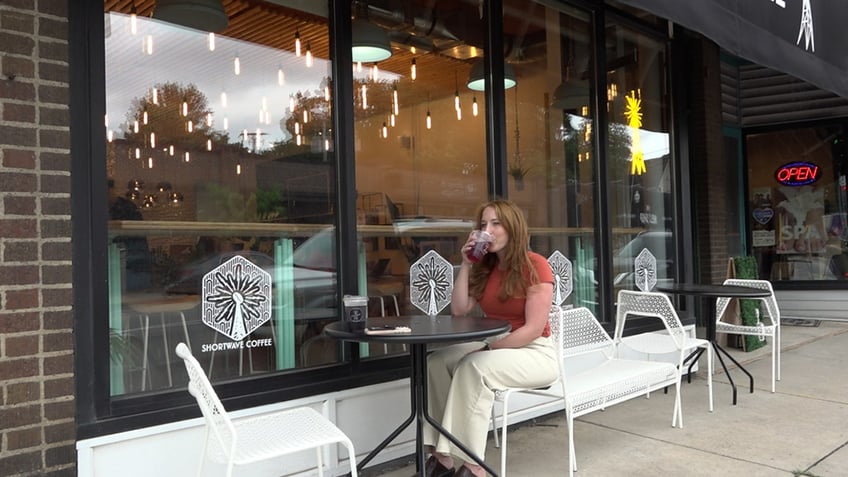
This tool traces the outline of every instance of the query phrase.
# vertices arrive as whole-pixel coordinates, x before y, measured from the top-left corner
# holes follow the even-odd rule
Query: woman
[[[548,319],[553,291],[553,274],[545,258],[529,250],[529,230],[521,210],[509,200],[495,200],[479,207],[476,218],[480,230],[490,233],[494,238],[482,260],[474,264],[467,257],[477,242],[473,231],[462,248],[462,263],[456,278],[452,296],[451,309],[453,315],[467,315],[478,303],[487,317],[510,321],[511,332],[488,342],[461,343],[437,350],[428,357],[428,412],[452,434],[478,456],[484,456],[489,422],[496,390],[511,387],[535,388],[548,385],[557,379],[556,353],[550,338]],[[431,453],[425,468],[427,476],[442,477],[485,476],[485,470],[428,425],[425,429],[424,441]],[[453,455],[463,460],[465,464],[455,473]]]

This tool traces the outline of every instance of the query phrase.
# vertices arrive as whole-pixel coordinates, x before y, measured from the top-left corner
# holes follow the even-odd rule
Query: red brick
[[[48,285],[62,284],[71,283],[72,279],[72,269],[70,265],[46,265],[42,267],[42,283]]]
[[[39,140],[39,145],[46,148],[61,149],[70,149],[70,134],[68,130],[50,129],[40,129],[38,134]],[[67,101],[67,97],[62,100]]]
[[[66,378],[62,378],[46,380],[44,382],[44,395],[45,399],[52,399],[70,396],[74,396],[74,380],[71,376]]]
[[[33,196],[20,195],[16,196],[6,196],[3,201],[6,216],[17,215],[31,216],[35,215],[36,207],[36,201]]]
[[[34,79],[35,73],[35,63],[31,58],[23,57],[19,57],[5,56],[0,59],[2,78],[6,80],[18,81],[23,79],[30,80]]]
[[[60,401],[50,402],[44,404],[44,418],[53,421],[58,421],[73,418],[75,411],[75,404],[72,398]]]
[[[64,261],[71,260],[72,252],[72,245],[70,241],[59,242],[58,240],[53,242],[44,242],[41,247],[42,259],[48,261]]]
[[[23,453],[20,454],[4,453],[0,455],[0,475],[7,476],[36,475],[29,473],[41,468],[42,464],[42,459],[40,450],[35,452]]]
[[[0,11],[0,29],[10,31],[30,34],[34,33],[34,16],[30,14],[26,14],[18,11]]]
[[[70,176],[66,175],[48,174],[43,174],[41,177],[41,192],[48,193],[70,193]]]
[[[0,312],[0,335],[8,333],[14,333],[40,330],[39,314],[35,312],[16,312],[10,313]]]
[[[49,376],[73,373],[74,370],[73,365],[73,358],[70,354],[66,355],[44,358],[43,366],[44,370],[43,372],[45,376]],[[45,351],[47,348],[45,345]]]
[[[41,199],[41,211],[43,215],[70,215],[71,212],[70,207],[70,198],[63,198],[45,197]]]
[[[44,308],[52,307],[71,306],[73,303],[73,290],[70,288],[57,289],[53,288],[46,288],[42,290],[42,304]]]
[[[17,290],[5,290],[5,301],[4,305],[6,310],[14,310],[38,308],[39,306],[39,293],[38,289],[29,288],[31,289]]]
[[[14,122],[35,123],[35,107],[28,104],[7,103],[3,109],[3,120],[10,122]]]
[[[7,241],[3,253],[3,260],[6,262],[30,262],[38,260],[38,242],[32,241],[13,242]]]
[[[32,405],[9,407],[0,410],[0,422],[3,422],[5,429],[9,429],[31,425],[40,423],[42,419],[41,412],[41,405],[36,404]]]
[[[11,126],[4,125],[0,122],[0,136],[2,139],[3,144],[18,146],[29,146],[34,145],[37,137],[37,130],[29,127]],[[0,81],[0,100],[3,96],[3,84],[9,82]]]
[[[49,444],[54,443],[74,441],[75,439],[75,426],[73,422],[64,422],[45,426],[44,427],[44,432],[45,442]]]
[[[42,152],[40,155],[40,163],[42,171],[59,171],[70,172],[70,155],[68,154],[49,152]]]
[[[0,362],[0,381],[5,379],[30,378],[34,376],[38,376],[38,360],[34,358],[22,358],[18,359],[5,359]],[[0,422],[6,423],[1,418]]]
[[[70,331],[73,327],[73,314],[71,310],[65,310],[63,311],[45,311],[43,318],[44,325],[43,326],[44,330],[63,330]]]
[[[7,285],[15,285],[36,284],[40,282],[39,271],[37,266],[33,265],[0,265],[0,286]]]
[[[40,41],[38,44],[38,55],[41,60],[47,60],[68,61],[68,48],[67,43],[56,41]],[[66,2],[57,2],[61,4]]]
[[[36,157],[35,152],[30,150],[14,149],[5,149],[4,154],[3,165],[8,168],[31,169],[35,169]],[[8,104],[4,107],[9,108]]]
[[[54,332],[52,333],[46,333],[42,335],[43,343],[43,348],[45,353],[52,353],[58,351],[69,351],[73,349],[73,337],[72,333],[66,332]]]
[[[0,190],[7,192],[32,192],[36,190],[37,182],[36,175],[32,173],[18,172],[4,172],[0,174]]]
[[[55,19],[43,17],[39,17],[38,22],[38,35],[43,39],[68,39],[68,24],[66,20],[62,19]]]
[[[40,340],[38,335],[25,335],[21,336],[7,336],[5,340],[6,344],[5,351],[5,355],[10,358],[31,356],[39,353],[39,344]]]
[[[76,456],[74,446],[70,445],[66,445],[64,446],[59,446],[46,449],[45,454],[45,465],[49,467],[54,467],[74,463]]]
[[[14,80],[8,80],[0,81],[0,98],[22,101],[35,101],[35,86],[31,83],[26,83],[16,79]],[[4,142],[8,143],[8,142],[4,137]],[[1,39],[0,44],[2,44]]]
[[[62,107],[41,107],[39,110],[39,124],[42,126],[69,126],[69,109]]]
[[[43,443],[41,427],[37,428],[30,428],[19,430],[11,430],[6,433],[7,450],[12,451],[36,447],[40,446]]]
[[[35,219],[0,219],[0,236],[8,239],[11,238],[37,238],[36,223]]]
[[[35,42],[31,36],[28,36],[6,31],[0,31],[0,44],[4,45],[4,52],[9,55],[21,55],[27,57],[32,57],[35,50]]]
[[[23,382],[19,383],[7,384],[6,402],[4,404],[8,406],[13,406],[21,404],[28,403],[41,399],[41,384],[38,382]]]

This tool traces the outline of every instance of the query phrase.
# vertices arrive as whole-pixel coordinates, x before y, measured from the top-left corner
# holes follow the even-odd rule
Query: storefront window
[[[635,289],[634,261],[646,248],[656,261],[656,284],[675,281],[676,255],[673,236],[674,225],[674,179],[670,135],[671,122],[667,91],[666,51],[664,42],[614,21],[608,21],[606,29],[606,105],[608,118],[607,161],[613,253],[613,289]]]
[[[848,240],[846,180],[848,173],[848,152],[845,129],[840,125],[806,127],[750,134],[746,136],[749,199],[748,224],[751,231],[752,249],[760,268],[760,277],[777,282],[836,280],[848,280]]]
[[[531,229],[533,249],[547,257],[557,251],[571,262],[571,294],[564,303],[596,309],[598,298],[595,242],[598,231],[596,220],[596,153],[593,126],[598,121],[591,107],[591,96],[593,47],[589,15],[583,11],[563,6],[559,9],[523,2],[505,2],[504,36],[510,48],[505,57],[506,63],[516,72],[517,84],[506,91],[506,126],[510,134],[507,139],[509,194],[526,212]]]
[[[402,8],[399,2],[352,2],[353,11],[355,142],[358,232],[363,239],[361,251],[361,293],[370,296],[371,314],[424,314],[410,302],[410,266],[432,249],[452,263],[459,264],[459,250],[472,228],[471,217],[478,205],[488,198],[486,179],[485,103],[483,91],[469,87],[475,65],[482,65],[484,31],[478,1],[453,1],[409,4]],[[358,33],[369,31],[384,40],[385,52],[367,60],[357,54]],[[403,351],[378,345],[362,345],[360,355],[373,357]]]
[[[334,247],[334,185],[330,65],[326,13],[302,11],[266,2],[227,2],[229,26],[217,35],[158,20],[150,1],[138,5],[110,0],[104,3],[106,18],[106,113],[104,135],[110,196],[108,259],[109,267],[111,391],[115,395],[161,390],[184,384],[184,369],[173,351],[178,342],[185,341],[214,381],[307,367],[335,361],[337,343],[316,342],[324,324],[338,319]]]

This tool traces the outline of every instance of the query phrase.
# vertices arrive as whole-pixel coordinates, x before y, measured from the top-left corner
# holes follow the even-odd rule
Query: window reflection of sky
[[[305,67],[305,56],[297,57],[293,51],[283,51],[216,35],[214,52],[209,50],[207,33],[184,28],[146,18],[139,17],[137,34],[131,34],[129,15],[110,12],[106,19],[106,83],[108,128],[114,130],[117,136],[128,119],[132,100],[146,95],[155,84],[170,82],[196,85],[206,96],[210,110],[214,113],[214,129],[222,130],[224,117],[228,118],[230,141],[236,141],[243,130],[253,133],[258,129],[267,134],[264,138],[265,149],[273,142],[289,138],[291,133],[282,130],[281,121],[289,117],[289,97],[298,92],[312,96],[324,96],[320,85],[330,74],[330,62],[324,59],[315,58],[312,68]],[[143,52],[143,43],[147,34],[153,36],[153,55]],[[270,125],[259,121],[265,97],[270,117]],[[283,87],[278,84],[278,71],[282,67],[286,79]],[[234,74],[234,60],[238,55],[240,64],[241,75]],[[227,93],[227,108],[222,107],[221,92]]]

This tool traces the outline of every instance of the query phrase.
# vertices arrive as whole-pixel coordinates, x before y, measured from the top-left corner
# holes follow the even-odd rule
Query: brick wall
[[[727,230],[728,207],[736,205],[727,203],[727,187],[736,183],[735,176],[731,177],[723,160],[724,148],[722,126],[721,79],[719,49],[716,44],[698,35],[689,45],[687,62],[689,66],[690,90],[690,162],[692,194],[695,202],[693,209],[696,240],[698,280],[705,283],[720,283],[726,276],[726,270],[729,253]]]
[[[1,0],[0,5],[0,476],[75,476],[75,443],[72,319],[69,115],[67,2],[59,0]]]

